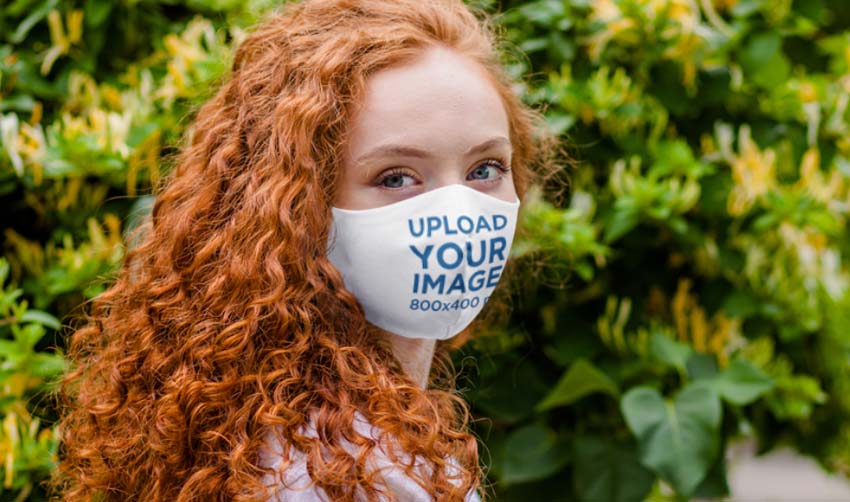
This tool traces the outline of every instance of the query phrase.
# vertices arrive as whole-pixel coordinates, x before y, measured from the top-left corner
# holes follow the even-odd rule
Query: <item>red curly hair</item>
[[[256,26],[235,52],[232,67],[215,95],[202,105],[150,214],[110,288],[93,300],[84,324],[70,338],[67,355],[73,366],[61,384],[60,465],[51,481],[51,491],[62,500],[158,501],[265,500],[261,477],[271,470],[259,464],[258,452],[268,429],[280,430],[283,444],[306,453],[311,477],[334,501],[353,501],[357,490],[372,500],[382,494],[382,484],[364,467],[375,442],[356,434],[352,422],[357,412],[391,436],[402,449],[434,466],[428,479],[416,479],[437,500],[459,500],[482,483],[475,437],[468,430],[468,405],[451,389],[422,389],[406,375],[326,256],[326,243],[351,104],[361,99],[367,77],[377,70],[409,60],[425,48],[442,43],[485,67],[508,112],[515,187],[520,198],[537,179],[535,160],[540,150],[538,114],[520,101],[505,74],[491,21],[459,0],[312,0],[287,4]],[[342,446],[347,439],[358,445],[361,454],[352,457]],[[311,422],[319,438],[298,434]],[[450,478],[449,459],[456,461],[456,476]]]

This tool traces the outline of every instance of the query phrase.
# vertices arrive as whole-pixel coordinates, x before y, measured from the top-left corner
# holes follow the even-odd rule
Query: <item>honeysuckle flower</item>
[[[800,170],[800,177],[794,185],[794,189],[806,192],[818,200],[830,206],[834,199],[839,199],[847,193],[848,188],[845,175],[837,169],[830,169],[826,175],[820,168],[820,151],[816,148],[810,148],[805,153],[802,160]],[[832,208],[838,210],[837,206]]]
[[[59,11],[55,9],[51,9],[47,16],[51,42],[51,46],[45,51],[40,69],[41,75],[47,75],[55,62],[60,56],[69,54],[72,45],[77,44],[81,41],[82,35],[83,11],[79,9],[73,9],[68,12],[66,21],[67,31],[63,25],[61,15]]]
[[[180,35],[171,34],[166,36],[163,42],[167,52],[158,56],[169,58],[166,65],[167,73],[154,93],[154,98],[162,101],[166,107],[170,107],[175,99],[183,97],[192,97],[197,91],[192,87],[204,77],[201,63],[223,61],[228,53],[230,45],[225,42],[223,33],[217,32],[210,20],[199,17],[195,17]],[[235,29],[230,31],[236,38],[245,36],[240,30]]]
[[[775,174],[776,156],[775,151],[769,148],[761,150],[752,138],[749,126],[745,124],[740,127],[738,137],[738,152],[734,153],[729,150],[728,137],[718,138],[719,143],[728,163],[732,169],[732,178],[734,185],[730,192],[727,204],[727,210],[731,216],[740,216],[749,210],[757,200],[777,185]]]
[[[4,151],[11,162],[14,170],[19,177],[23,176],[24,168],[23,160],[18,150],[18,139],[19,129],[18,118],[15,113],[9,113],[4,115],[0,116],[0,142]]]

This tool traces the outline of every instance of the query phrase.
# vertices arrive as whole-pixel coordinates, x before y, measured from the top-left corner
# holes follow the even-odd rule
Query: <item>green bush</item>
[[[475,2],[496,13],[516,55],[505,62],[525,82],[518,90],[529,103],[545,108],[549,126],[564,139],[576,163],[564,169],[570,189],[563,202],[535,194],[522,212],[528,235],[515,243],[511,256],[535,272],[516,294],[510,324],[491,336],[479,337],[457,354],[462,383],[478,417],[476,428],[498,500],[659,500],[722,496],[728,492],[723,454],[728,443],[741,436],[755,437],[763,450],[785,442],[819,459],[824,466],[850,476],[850,233],[850,6],[824,0],[543,0]],[[123,256],[125,231],[143,214],[194,109],[214,87],[244,29],[275,5],[272,1],[144,0],[134,3],[43,0],[14,0],[0,8],[0,196],[3,209],[3,259],[0,263],[0,455],[4,460],[2,500],[43,500],[39,485],[57,460],[55,412],[48,397],[63,366],[64,335],[80,314],[80,306],[103,290]]]

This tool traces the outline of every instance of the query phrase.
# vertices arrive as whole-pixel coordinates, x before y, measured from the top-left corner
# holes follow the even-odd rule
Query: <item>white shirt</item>
[[[292,449],[292,462],[288,465],[284,477],[287,486],[281,486],[279,478],[266,475],[261,479],[264,484],[274,484],[276,488],[269,502],[331,502],[325,491],[313,484],[308,474],[306,464],[306,455],[302,452]],[[388,489],[400,502],[431,502],[434,498],[423,488],[404,472],[402,468],[391,461],[382,445],[373,450],[373,457],[370,461],[370,466],[381,473]],[[265,446],[260,451],[262,467],[272,467],[276,469],[283,457],[283,447],[275,441],[274,435],[270,431],[266,437]],[[358,434],[378,440],[377,428],[372,425],[359,413],[355,413],[353,424],[355,430]],[[480,496],[474,491],[469,491],[464,502],[480,502]],[[354,444],[343,440],[343,447],[353,455],[356,454],[357,448]],[[314,428],[309,426],[305,435],[316,437]],[[359,492],[357,500],[366,500],[365,493]],[[425,465],[420,462],[417,467]]]

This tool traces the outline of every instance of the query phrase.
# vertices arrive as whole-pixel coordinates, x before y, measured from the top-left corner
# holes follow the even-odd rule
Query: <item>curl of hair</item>
[[[356,411],[379,427],[405,451],[435,466],[427,480],[406,471],[439,500],[459,500],[482,483],[475,438],[468,430],[468,405],[450,389],[420,389],[402,370],[325,254],[332,202],[350,115],[370,73],[408,60],[430,45],[441,44],[468,56],[483,66],[501,95],[509,116],[515,186],[521,198],[534,181],[540,142],[534,130],[540,117],[517,98],[503,72],[491,21],[459,0],[319,0],[287,4],[257,25],[235,51],[232,66],[215,95],[200,107],[173,169],[160,188],[149,219],[139,230],[140,241],[128,249],[116,280],[93,301],[85,323],[70,336],[67,355],[73,366],[61,381],[60,463],[49,486],[63,500],[135,500],[158,501],[222,500],[249,501],[267,498],[260,477],[271,470],[259,464],[258,452],[269,429],[286,447],[306,452],[311,477],[334,501],[352,501],[359,489],[372,501],[382,493],[381,483],[364,467],[375,442],[357,435],[352,426]],[[343,450],[342,441],[353,440],[361,450],[355,457]],[[311,422],[322,441],[298,433]],[[454,478],[446,470],[448,459],[457,461]]]

